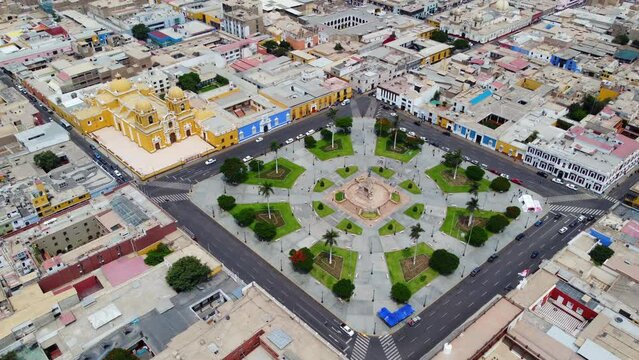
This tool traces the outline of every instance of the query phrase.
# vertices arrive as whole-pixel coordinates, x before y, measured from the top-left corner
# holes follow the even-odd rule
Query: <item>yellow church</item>
[[[221,144],[227,146],[237,143],[237,130],[231,131],[221,134],[202,133],[202,121],[212,118],[215,114],[209,109],[193,109],[189,100],[181,88],[174,86],[169,89],[163,101],[148,85],[141,83],[134,83],[117,75],[116,78],[102,88],[92,97],[86,100],[89,106],[79,110],[72,114],[71,121],[76,128],[81,130],[84,134],[93,132],[103,128],[111,126],[142,148],[149,152],[153,152],[167,147],[191,136],[200,136],[216,148]]]

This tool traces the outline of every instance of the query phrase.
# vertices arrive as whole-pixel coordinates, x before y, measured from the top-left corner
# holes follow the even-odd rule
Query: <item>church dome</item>
[[[185,97],[183,90],[176,86],[172,86],[168,91],[168,98],[173,99],[181,99]]]
[[[109,88],[114,92],[125,92],[131,89],[132,85],[130,81],[124,78],[116,78],[110,82]]]
[[[138,100],[135,105],[135,110],[141,113],[144,113],[149,112],[153,110],[153,108],[151,104],[148,100],[141,98],[143,99]]]
[[[500,11],[504,11],[508,9],[509,7],[509,2],[506,0],[497,0],[497,2],[495,4],[495,9],[499,10]]]

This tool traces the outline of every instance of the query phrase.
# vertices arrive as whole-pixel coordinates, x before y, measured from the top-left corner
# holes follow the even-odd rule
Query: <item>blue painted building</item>
[[[239,142],[242,142],[270,131],[286,124],[290,123],[291,117],[290,109],[283,109],[270,103],[264,98],[260,96],[252,96],[249,101],[244,101],[233,106],[225,108],[227,111],[239,117],[243,108],[249,106],[253,109],[257,108],[262,111],[247,115],[239,124],[236,120],[238,128],[238,136]]]
[[[567,49],[555,54],[553,54],[550,59],[550,63],[555,66],[574,72],[580,72],[581,69],[576,58],[580,53],[576,51],[571,49]]]

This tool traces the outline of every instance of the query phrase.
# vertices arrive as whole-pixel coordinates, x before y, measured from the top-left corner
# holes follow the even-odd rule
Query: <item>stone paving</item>
[[[376,313],[383,305],[393,311],[399,306],[390,299],[391,284],[384,256],[385,252],[401,249],[412,245],[409,235],[409,227],[419,222],[402,213],[414,203],[425,203],[424,215],[419,221],[425,230],[420,239],[434,249],[443,248],[458,255],[461,261],[458,270],[453,275],[439,277],[413,295],[410,302],[418,312],[455,285],[475,267],[484,262],[497,248],[501,249],[537,217],[542,215],[524,213],[501,233],[493,236],[480,249],[469,246],[463,258],[464,243],[438,231],[444,219],[447,206],[464,207],[471,195],[466,193],[451,194],[447,196],[425,175],[424,171],[440,163],[444,151],[425,145],[421,153],[408,163],[373,156],[376,138],[373,129],[374,118],[353,118],[352,139],[355,155],[320,161],[303,147],[303,142],[298,141],[281,149],[279,155],[307,169],[298,179],[291,190],[275,188],[270,202],[289,202],[302,228],[272,243],[259,242],[251,230],[237,225],[231,215],[219,209],[216,198],[224,192],[235,197],[238,203],[266,202],[258,193],[258,187],[253,185],[228,186],[224,184],[220,175],[208,179],[194,186],[191,195],[192,201],[210,215],[214,209],[215,219],[275,267],[279,269],[308,293],[355,329],[367,333],[383,334],[390,330],[376,317]],[[335,171],[338,167],[356,165],[360,168],[356,175],[366,173],[369,167],[382,165],[397,172],[388,182],[394,186],[407,179],[413,180],[422,189],[422,194],[416,195],[400,190],[409,198],[409,202],[402,205],[386,219],[372,227],[363,226],[363,235],[353,235],[340,232],[337,246],[357,251],[359,255],[355,281],[355,293],[349,302],[338,300],[330,291],[311,276],[294,272],[288,259],[288,251],[293,248],[310,247],[329,229],[333,229],[343,218],[365,225],[357,218],[345,213],[325,200],[325,195],[352,180],[354,175],[344,180]],[[507,206],[516,204],[519,191],[531,193],[513,183],[509,192],[500,194],[489,192],[479,194],[480,207],[487,210],[504,211]],[[393,236],[380,236],[377,228],[393,218],[407,228]],[[322,201],[336,210],[333,214],[320,219],[313,211],[311,203],[316,200]],[[321,178],[327,178],[336,184],[321,193],[312,192],[315,182]],[[260,159],[266,162],[273,160],[275,155],[272,151]],[[493,174],[486,173],[489,179],[495,178]],[[541,198],[536,194],[531,194],[536,198]]]

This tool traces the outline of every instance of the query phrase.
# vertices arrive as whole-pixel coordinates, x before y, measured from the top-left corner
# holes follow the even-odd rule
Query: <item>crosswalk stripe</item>
[[[164,195],[153,197],[151,199],[152,201],[157,204],[168,201],[188,201],[190,200],[187,193],[178,193],[174,194]]]
[[[386,334],[380,338],[381,345],[385,355],[387,359],[392,360],[401,360],[401,356],[395,344],[394,340],[390,334]]]
[[[601,215],[605,213],[606,213],[606,211],[601,209],[595,209],[579,207],[574,206],[562,205],[551,205],[549,210],[561,212],[580,213],[588,214],[593,215]]]
[[[354,344],[352,353],[351,354],[350,359],[355,360],[364,360],[367,352],[370,340],[368,337],[364,336],[358,334]]]

